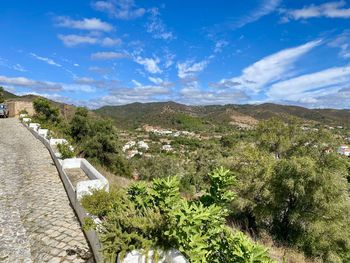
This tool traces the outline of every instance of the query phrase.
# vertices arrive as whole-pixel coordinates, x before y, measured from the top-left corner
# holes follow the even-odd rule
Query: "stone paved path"
[[[0,262],[6,262],[10,263],[23,262],[27,263],[32,262],[92,262],[87,259],[91,256],[87,243],[77,219],[72,209],[60,178],[47,149],[26,128],[21,125],[17,119],[0,119]]]

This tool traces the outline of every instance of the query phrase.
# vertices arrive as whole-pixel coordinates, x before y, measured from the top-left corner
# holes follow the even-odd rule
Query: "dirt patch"
[[[74,187],[76,187],[77,183],[81,181],[85,181],[89,180],[88,176],[85,173],[81,168],[75,168],[73,169],[65,169],[65,171],[71,182]]]

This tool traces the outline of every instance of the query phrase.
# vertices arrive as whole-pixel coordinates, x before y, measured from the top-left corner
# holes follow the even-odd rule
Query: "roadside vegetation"
[[[3,103],[5,99],[4,96],[4,88],[0,86],[0,103]]]
[[[269,262],[272,258],[282,262],[302,262],[286,254],[274,252],[276,245],[294,253],[307,256],[304,262],[350,262],[350,199],[349,195],[350,159],[334,152],[343,141],[347,131],[332,131],[319,126],[303,129],[304,123],[296,119],[281,120],[277,118],[261,121],[252,129],[225,128],[219,136],[202,135],[169,137],[152,134],[125,132],[116,129],[112,122],[92,114],[84,108],[77,108],[73,117],[68,121],[61,119],[59,111],[44,99],[36,99],[33,104],[37,113],[33,119],[69,141],[74,147],[76,154],[85,158],[114,174],[138,182],[125,187],[115,185],[110,193],[98,192],[91,196],[84,198],[83,203],[87,210],[101,219],[103,223],[101,239],[105,246],[105,252],[113,261],[119,252],[123,254],[133,249],[145,249],[174,247],[179,249],[193,262]],[[123,142],[127,141],[129,134],[148,140],[149,148],[146,153],[127,159],[122,149]],[[180,121],[188,128],[194,120],[194,128],[203,123],[181,115]],[[272,249],[268,252],[253,240],[272,240]],[[171,145],[171,151],[161,150],[162,145]],[[86,227],[95,227],[91,221]]]

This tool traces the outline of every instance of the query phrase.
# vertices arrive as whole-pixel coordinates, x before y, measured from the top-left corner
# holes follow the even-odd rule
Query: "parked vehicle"
[[[8,118],[9,114],[9,112],[6,104],[0,104],[0,117],[7,118]]]

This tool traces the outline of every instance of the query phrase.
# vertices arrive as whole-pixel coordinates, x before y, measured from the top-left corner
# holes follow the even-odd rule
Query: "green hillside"
[[[3,92],[5,100],[11,99],[18,98],[18,96],[5,90],[3,91],[5,92]]]
[[[156,103],[135,103],[119,106],[105,106],[96,110],[97,113],[115,120],[117,126],[124,128],[136,128],[145,124],[164,127],[165,128],[185,128],[198,130],[207,129],[219,126],[228,126],[233,124],[244,125],[254,125],[260,120],[268,119],[272,117],[279,117],[285,119],[291,116],[307,121],[335,125],[349,125],[350,121],[350,110],[318,109],[311,109],[295,106],[290,106],[267,103],[259,105],[220,105],[198,106],[189,106],[173,102],[160,102]]]

